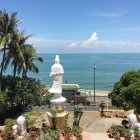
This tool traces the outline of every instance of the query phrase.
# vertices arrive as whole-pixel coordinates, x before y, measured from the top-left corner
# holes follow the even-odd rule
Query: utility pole
[[[96,67],[95,62],[93,67],[94,73],[94,103],[95,101],[95,73]]]

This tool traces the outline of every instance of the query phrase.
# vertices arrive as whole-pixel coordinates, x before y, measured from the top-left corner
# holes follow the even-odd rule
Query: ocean
[[[98,90],[112,90],[114,83],[118,81],[123,73],[126,72],[130,70],[136,70],[140,69],[140,54],[133,54],[135,53],[130,54],[126,53],[126,54],[114,54],[108,53],[110,54],[104,53],[98,53],[96,54],[59,54],[61,63],[64,69],[63,82],[63,83],[76,84],[74,83],[79,84],[82,89],[93,89],[94,87],[94,71],[93,67],[95,62],[96,67],[95,72],[95,89]],[[40,79],[44,84],[51,85],[52,81],[49,75],[52,64],[54,64],[55,54],[39,54],[37,55],[41,57],[45,60],[44,61],[43,63],[39,62],[36,62],[36,64],[39,68],[39,73],[37,74],[32,73],[28,73],[28,76]],[[11,68],[9,67],[5,74],[11,74]]]

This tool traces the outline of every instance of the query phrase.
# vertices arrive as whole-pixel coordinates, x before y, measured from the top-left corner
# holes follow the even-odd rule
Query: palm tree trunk
[[[4,66],[5,57],[6,53],[6,44],[4,45],[4,49],[3,56],[1,65],[0,78],[0,90],[1,92],[2,82],[2,78]]]
[[[22,78],[27,78],[27,70],[23,69],[22,76]]]
[[[13,75],[14,79],[16,77],[17,65],[16,61],[14,65]]]

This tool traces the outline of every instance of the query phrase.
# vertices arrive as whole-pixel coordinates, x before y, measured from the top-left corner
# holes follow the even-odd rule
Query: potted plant
[[[27,140],[30,139],[28,140],[32,139],[36,139],[35,140],[39,138],[41,134],[40,128],[33,127],[29,129],[31,130],[29,131]]]
[[[15,120],[11,119],[6,119],[5,122],[5,128],[3,134],[1,136],[3,140],[15,140],[15,135],[12,133],[14,133],[12,127],[16,122]]]
[[[73,126],[72,130],[73,134],[76,138],[76,140],[82,140],[82,133],[79,127],[75,126]]]
[[[131,140],[132,132],[130,130],[126,129],[123,131],[125,131],[124,136],[124,140]]]
[[[114,140],[121,140],[119,131],[114,137]]]
[[[64,140],[70,140],[70,138],[72,135],[72,130],[70,126],[69,125],[65,125],[61,130],[61,132],[64,138]]]
[[[45,134],[49,131],[50,127],[47,123],[42,123],[42,132]]]
[[[103,101],[101,101],[100,106],[101,110],[100,111],[100,116],[103,117],[104,115],[105,102]]]
[[[125,134],[125,130],[122,126],[118,125],[114,125],[110,128],[112,128],[114,132],[114,135],[118,135],[119,133],[120,137],[123,137]]]
[[[118,134],[119,133],[120,135],[121,126],[113,124],[108,130],[109,136],[109,137],[114,138],[114,136]]]
[[[140,140],[140,130],[136,129],[135,128],[134,133],[135,140]]]
[[[75,126],[79,127],[80,120],[83,114],[82,108],[79,106],[74,106],[74,119],[73,126]]]
[[[122,129],[121,127],[119,131],[120,137],[124,137],[125,133],[125,129],[122,127]]]
[[[15,137],[17,136],[13,135],[13,131],[11,130],[10,130],[3,132],[3,134],[1,136],[2,140],[15,140],[17,138]]]

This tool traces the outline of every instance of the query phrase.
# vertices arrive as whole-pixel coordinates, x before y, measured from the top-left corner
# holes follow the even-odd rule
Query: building
[[[83,103],[81,104],[86,105],[87,103],[86,98],[88,97],[86,96],[81,96],[80,91],[79,93],[80,86],[77,84],[63,84],[62,87],[62,96],[66,98],[67,98],[67,102],[69,103],[78,104]]]

